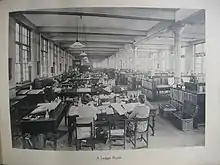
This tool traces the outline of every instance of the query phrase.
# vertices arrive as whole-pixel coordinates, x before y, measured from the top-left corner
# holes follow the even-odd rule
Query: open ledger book
[[[217,128],[218,104],[219,95],[206,81],[212,81],[219,85],[218,76],[208,75],[210,80],[206,79],[208,72],[217,70],[218,50],[211,38],[217,36],[217,32],[209,38],[210,43],[206,44],[209,33],[220,27],[216,22],[220,22],[215,18],[219,13],[217,2],[193,1],[188,0],[150,1],[138,1],[99,2],[95,0],[93,4],[83,0],[70,2],[57,0],[39,1],[34,0],[30,3],[24,0],[2,0],[0,4],[0,48],[2,56],[0,62],[2,79],[0,83],[0,89],[2,96],[0,103],[0,154],[0,162],[5,165],[52,164],[106,164],[110,163],[127,164],[145,164],[150,162],[154,164],[200,164],[209,162],[213,163],[220,162],[217,150],[220,136],[220,132]],[[209,45],[213,47],[212,53],[207,56],[206,49],[209,53]],[[209,97],[214,99],[207,99],[206,92],[210,90]],[[211,146],[214,152],[210,154],[211,149],[207,150]],[[117,4],[126,4],[126,8]],[[213,66],[207,70],[209,63]],[[216,59],[209,62],[209,58]],[[214,131],[213,136],[210,127]],[[210,125],[206,124],[207,119]],[[206,22],[209,17],[209,23]]]

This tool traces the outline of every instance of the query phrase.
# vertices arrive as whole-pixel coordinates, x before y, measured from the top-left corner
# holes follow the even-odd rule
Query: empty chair
[[[109,148],[111,151],[112,147],[113,146],[121,146],[125,149],[126,145],[125,147],[126,129],[126,120],[112,120],[114,121],[109,121],[109,127],[108,136]],[[118,141],[122,141],[121,143],[117,143]]]
[[[132,143],[135,149],[140,148],[146,148],[144,147],[148,148],[148,140],[149,124],[149,117],[147,118],[136,118],[132,120],[129,121],[128,126],[128,130],[127,134],[128,132],[129,142],[131,142]],[[144,141],[145,143],[145,145],[143,146],[137,147],[137,140]]]
[[[81,149],[82,145],[84,147],[90,147],[92,151],[95,147],[94,140],[95,135],[94,124],[94,120],[93,118],[83,117],[77,117],[76,120],[75,127],[76,143],[76,150],[77,150]],[[85,144],[82,144],[83,141],[85,141]]]

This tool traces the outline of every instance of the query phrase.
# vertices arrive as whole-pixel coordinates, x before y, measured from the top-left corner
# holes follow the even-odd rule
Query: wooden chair
[[[93,118],[77,117],[76,120],[75,126],[76,144],[76,150],[77,150],[81,149],[82,145],[84,147],[91,147],[91,150],[94,150],[95,148],[94,139],[95,135],[94,124],[94,120]],[[83,145],[82,144],[83,141],[89,142],[87,144]]]
[[[135,149],[142,148],[146,148],[144,147],[148,148],[148,141],[149,125],[149,119],[150,117],[146,118],[136,118],[132,120],[129,121],[128,126],[128,131],[129,143],[130,141],[133,145]],[[137,140],[143,141],[147,144],[146,145],[141,147],[137,147]],[[141,127],[139,126],[145,127],[141,130],[137,127]],[[145,135],[146,137],[143,136]],[[143,122],[145,123],[142,123]]]
[[[123,146],[124,150],[126,148],[125,144],[126,138],[126,120],[112,120],[114,121],[109,121],[109,129],[108,133],[109,134],[108,136],[109,148],[111,151],[112,147],[113,146]],[[119,140],[124,142],[122,143],[114,143],[112,142],[117,141]]]

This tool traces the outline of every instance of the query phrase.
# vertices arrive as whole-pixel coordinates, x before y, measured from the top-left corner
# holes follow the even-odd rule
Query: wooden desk
[[[91,90],[87,91],[80,91],[78,90],[77,92],[77,88],[73,88],[71,89],[62,89],[61,92],[60,92],[56,94],[63,99],[67,98],[65,97],[70,97],[72,98],[76,96],[83,95],[81,94],[86,94],[95,95],[100,93],[101,92],[100,88],[91,88]]]
[[[10,100],[10,108],[11,120],[19,120],[25,112],[26,111],[28,106],[27,97],[26,95],[20,95],[15,97],[11,99]],[[22,113],[21,111],[22,109]]]
[[[24,140],[24,136],[27,132],[28,133],[32,135],[37,135],[43,133],[47,133],[51,132],[53,133],[54,141],[54,150],[56,150],[57,146],[57,129],[61,122],[64,116],[65,112],[65,108],[66,104],[62,102],[50,113],[50,117],[49,119],[41,118],[34,120],[26,120],[25,118],[29,116],[24,117],[21,122],[21,127],[23,140]],[[23,143],[23,148],[25,148],[25,143]]]
[[[106,126],[106,122],[109,121],[124,119],[128,119],[127,118],[125,115],[125,114],[127,111],[120,106],[126,104],[122,104],[114,103],[113,105],[112,103],[113,112],[110,112],[110,110],[106,110],[108,111],[104,114],[102,112],[102,115],[98,109],[97,115],[97,119],[95,122],[95,124],[97,127],[102,126]],[[75,120],[76,122],[76,117],[77,117],[76,113],[72,112],[69,111],[67,117],[68,115],[68,142],[70,147],[72,143],[72,136]],[[152,131],[152,136],[154,136],[155,132],[155,118],[157,109],[151,104],[148,101],[147,103],[150,108],[150,113],[151,121],[150,125],[149,125]],[[133,104],[132,102],[131,104]],[[71,111],[73,111],[72,109]]]
[[[152,136],[154,136],[155,132],[155,118],[157,111],[156,107],[153,106],[150,102],[146,101],[146,104],[149,106],[150,110],[150,120],[149,127],[151,128],[152,132]],[[111,105],[116,112],[120,115],[124,115],[127,111],[127,110],[122,108],[123,105],[126,108],[126,104],[116,103],[112,104]],[[131,104],[133,105],[129,107],[129,111],[131,112],[132,111],[131,108],[133,107],[134,109],[135,105],[134,104],[136,103],[128,103],[127,105],[130,104]]]

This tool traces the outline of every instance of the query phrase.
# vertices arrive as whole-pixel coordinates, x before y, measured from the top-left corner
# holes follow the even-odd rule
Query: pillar
[[[118,69],[118,65],[117,60],[118,62],[118,56],[116,52],[115,57],[115,68]]]
[[[181,60],[181,35],[184,29],[184,25],[181,25],[177,27],[173,30],[174,34],[174,74],[175,84],[181,83],[181,70],[180,66]]]
[[[135,72],[137,68],[136,69],[137,57],[137,47],[135,46],[132,47],[133,52],[132,56],[133,55],[132,59],[133,57],[133,63],[132,68]]]
[[[186,47],[185,60],[185,73],[187,74],[191,74],[189,73],[194,72],[194,45],[190,45]]]
[[[154,76],[155,74],[156,66],[155,68],[156,62],[156,53],[154,52],[152,52],[152,67],[151,76]]]

